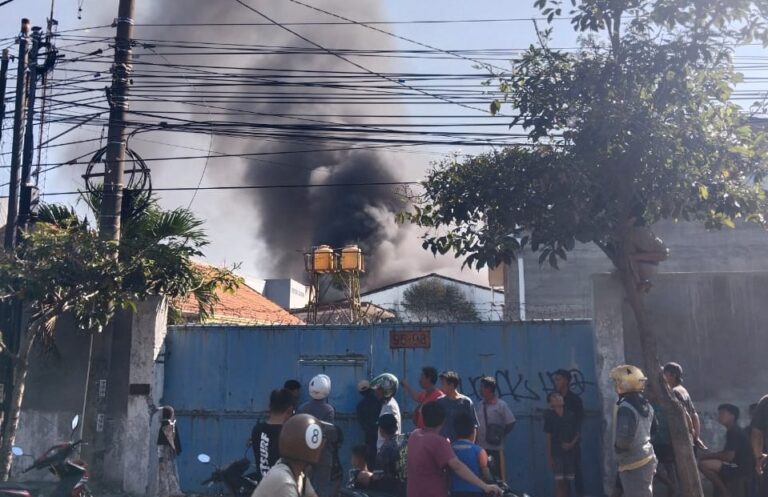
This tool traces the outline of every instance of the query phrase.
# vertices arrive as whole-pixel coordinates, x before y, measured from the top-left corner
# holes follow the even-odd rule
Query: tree
[[[479,321],[479,316],[475,307],[461,292],[455,285],[447,284],[435,279],[426,279],[411,286],[404,291],[402,307],[406,310],[409,319],[424,322],[464,322]]]
[[[200,250],[206,243],[205,234],[199,229],[202,223],[189,212],[182,209],[168,212],[161,211],[153,200],[146,211],[124,225],[127,241],[120,245],[120,257],[115,259],[113,242],[104,241],[85,219],[80,219],[72,208],[53,205],[43,206],[37,223],[23,235],[19,246],[11,251],[0,251],[0,301],[17,300],[23,302],[25,318],[18,353],[11,353],[1,341],[0,352],[11,359],[14,370],[14,380],[9,417],[0,447],[0,476],[7,481],[12,461],[11,449],[15,441],[25,389],[25,382],[29,367],[29,358],[34,346],[42,341],[54,341],[57,319],[67,313],[82,332],[100,333],[108,324],[118,309],[134,307],[134,303],[153,295],[164,295],[174,299],[194,293],[203,314],[210,314],[217,301],[215,289],[233,290],[241,281],[226,269],[202,272],[192,261],[192,257],[202,255]]]
[[[424,194],[413,198],[414,205],[402,218],[427,228],[423,246],[435,253],[453,252],[470,266],[494,266],[512,260],[527,247],[540,254],[539,261],[556,266],[577,243],[595,243],[614,264],[635,318],[641,339],[643,364],[650,377],[649,387],[657,394],[669,420],[680,479],[681,495],[703,495],[683,411],[661,378],[656,340],[645,313],[644,286],[636,262],[640,255],[636,235],[660,219],[697,221],[714,230],[744,221],[766,224],[766,195],[762,185],[766,175],[767,139],[752,127],[749,114],[728,99],[741,78],[732,65],[733,46],[759,39],[765,43],[767,2],[746,0],[702,0],[695,2],[679,0],[571,0],[572,27],[583,33],[578,51],[566,52],[548,47],[552,28],[539,32],[540,44],[530,47],[514,65],[511,74],[499,78],[503,97],[491,103],[491,112],[498,112],[506,103],[517,111],[512,124],[527,131],[527,142],[503,150],[464,159],[455,158],[436,165],[424,182]],[[534,2],[549,19],[564,14],[561,0],[538,0]],[[757,103],[752,113],[763,110]]]

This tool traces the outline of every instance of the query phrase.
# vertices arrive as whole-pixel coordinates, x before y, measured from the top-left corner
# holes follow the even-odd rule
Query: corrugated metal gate
[[[265,415],[270,390],[280,387],[286,379],[297,378],[305,385],[313,375],[323,371],[333,379],[332,402],[345,437],[343,463],[348,466],[350,448],[362,439],[354,417],[358,396],[356,385],[358,380],[383,372],[391,372],[415,385],[422,365],[432,365],[440,370],[453,369],[462,375],[462,391],[476,400],[480,376],[495,375],[503,398],[509,403],[518,420],[517,426],[507,439],[506,449],[509,478],[514,487],[537,496],[551,495],[551,478],[545,459],[542,413],[546,406],[546,394],[554,389],[550,374],[560,368],[570,369],[574,375],[573,391],[582,397],[587,413],[583,442],[584,468],[588,494],[600,494],[600,406],[595,382],[594,339],[589,322],[563,322],[538,324],[492,323],[436,325],[427,328],[431,341],[428,348],[391,348],[390,333],[398,331],[423,330],[421,326],[318,327],[259,327],[201,326],[172,328],[168,337],[165,370],[165,402],[176,408],[185,447],[179,463],[183,486],[186,491],[201,491],[199,484],[212,469],[196,462],[196,453],[207,452],[216,464],[225,464],[241,456],[253,425]],[[410,413],[415,403],[401,391],[397,397],[403,411]],[[413,428],[407,420],[405,429]]]

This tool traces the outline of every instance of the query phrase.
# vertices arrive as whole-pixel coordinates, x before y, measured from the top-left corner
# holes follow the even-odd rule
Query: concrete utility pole
[[[13,134],[8,206],[8,212],[4,244],[6,249],[12,249],[16,244],[16,231],[18,211],[19,179],[19,172],[22,160],[22,153],[24,138],[24,126],[28,77],[28,57],[30,20],[25,18],[21,22],[21,32],[19,38],[19,48],[15,109]]]
[[[5,98],[7,82],[7,75],[10,57],[9,51],[7,48],[2,50],[2,55],[0,59],[0,139],[2,136],[2,127],[5,116]]]
[[[20,233],[28,227],[31,218],[33,197],[36,197],[36,187],[33,182],[31,172],[34,153],[34,122],[37,82],[39,71],[38,58],[42,39],[41,28],[36,26],[32,28],[32,42],[29,59],[26,130],[24,136],[24,142],[22,159],[20,195],[17,234],[17,239]]]
[[[117,33],[115,43],[115,56],[112,71],[113,75],[110,104],[110,113],[105,168],[104,187],[99,226],[102,239],[120,241],[120,218],[122,203],[124,164],[126,149],[126,125],[125,120],[128,107],[128,91],[132,69],[132,45],[134,21],[134,0],[120,0],[118,15],[116,21]]]
[[[128,109],[128,92],[132,70],[132,48],[134,21],[134,0],[120,0],[116,20],[115,56],[112,71],[112,87],[108,94],[110,111],[103,191],[99,220],[99,231],[102,239],[119,243],[120,235],[124,170],[126,151],[126,117]],[[92,335],[90,369],[85,400],[83,439],[91,445],[85,446],[86,458],[89,462],[91,475],[97,484],[109,486],[117,479],[115,474],[107,474],[105,459],[114,445],[109,442],[118,437],[120,428],[115,423],[115,406],[122,405],[121,398],[108,397],[112,381],[111,370],[112,351],[116,325],[114,321],[100,333]],[[118,251],[116,246],[114,256],[118,258]]]

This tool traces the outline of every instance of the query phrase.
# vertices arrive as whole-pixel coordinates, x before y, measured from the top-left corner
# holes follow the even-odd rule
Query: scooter
[[[208,478],[200,484],[204,486],[211,486],[215,484],[223,484],[227,489],[230,495],[234,497],[250,497],[258,484],[254,478],[253,474],[245,474],[252,463],[245,457],[241,459],[233,462],[224,468],[216,468]],[[200,454],[196,457],[201,464],[210,464],[211,458],[206,454]]]
[[[54,489],[51,493],[45,492],[46,497],[93,497],[87,485],[88,479],[87,467],[83,461],[69,459],[83,441],[69,442],[55,445],[49,449],[41,456],[35,460],[31,466],[23,471],[23,473],[41,469],[48,469],[59,479]],[[35,491],[31,485],[9,482],[0,484],[0,497],[33,497]],[[80,417],[76,415],[72,421],[72,433],[69,439],[72,439],[79,424]],[[23,450],[19,447],[12,447],[13,456],[20,457],[25,455]]]

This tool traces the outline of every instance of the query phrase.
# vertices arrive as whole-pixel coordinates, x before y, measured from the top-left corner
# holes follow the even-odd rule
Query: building
[[[389,310],[395,315],[397,320],[402,322],[413,321],[424,321],[418,316],[411,315],[403,305],[405,292],[416,285],[426,282],[438,282],[456,288],[474,308],[480,320],[485,321],[501,321],[504,316],[504,292],[501,290],[448,277],[434,273],[426,275],[367,291],[361,295],[361,302],[372,304],[380,308]]]
[[[247,283],[242,283],[238,289],[231,293],[217,290],[217,294],[220,300],[211,316],[205,320],[205,324],[214,324],[271,325],[304,325],[303,321],[263,295]],[[197,301],[191,296],[180,302],[176,302],[171,305],[180,315],[181,323],[201,323]]]
[[[607,257],[593,244],[577,244],[576,248],[568,254],[568,260],[559,262],[559,269],[554,269],[547,264],[538,265],[538,255],[527,250],[518,262],[507,266],[505,280],[506,309],[510,320],[551,319],[591,319],[593,314],[593,298],[592,275],[613,272],[613,267]],[[751,224],[740,225],[735,229],[725,229],[718,231],[708,231],[699,224],[684,222],[662,221],[653,226],[653,231],[663,239],[670,252],[670,257],[659,265],[659,271],[665,273],[758,272],[768,271],[768,233],[761,227]]]

